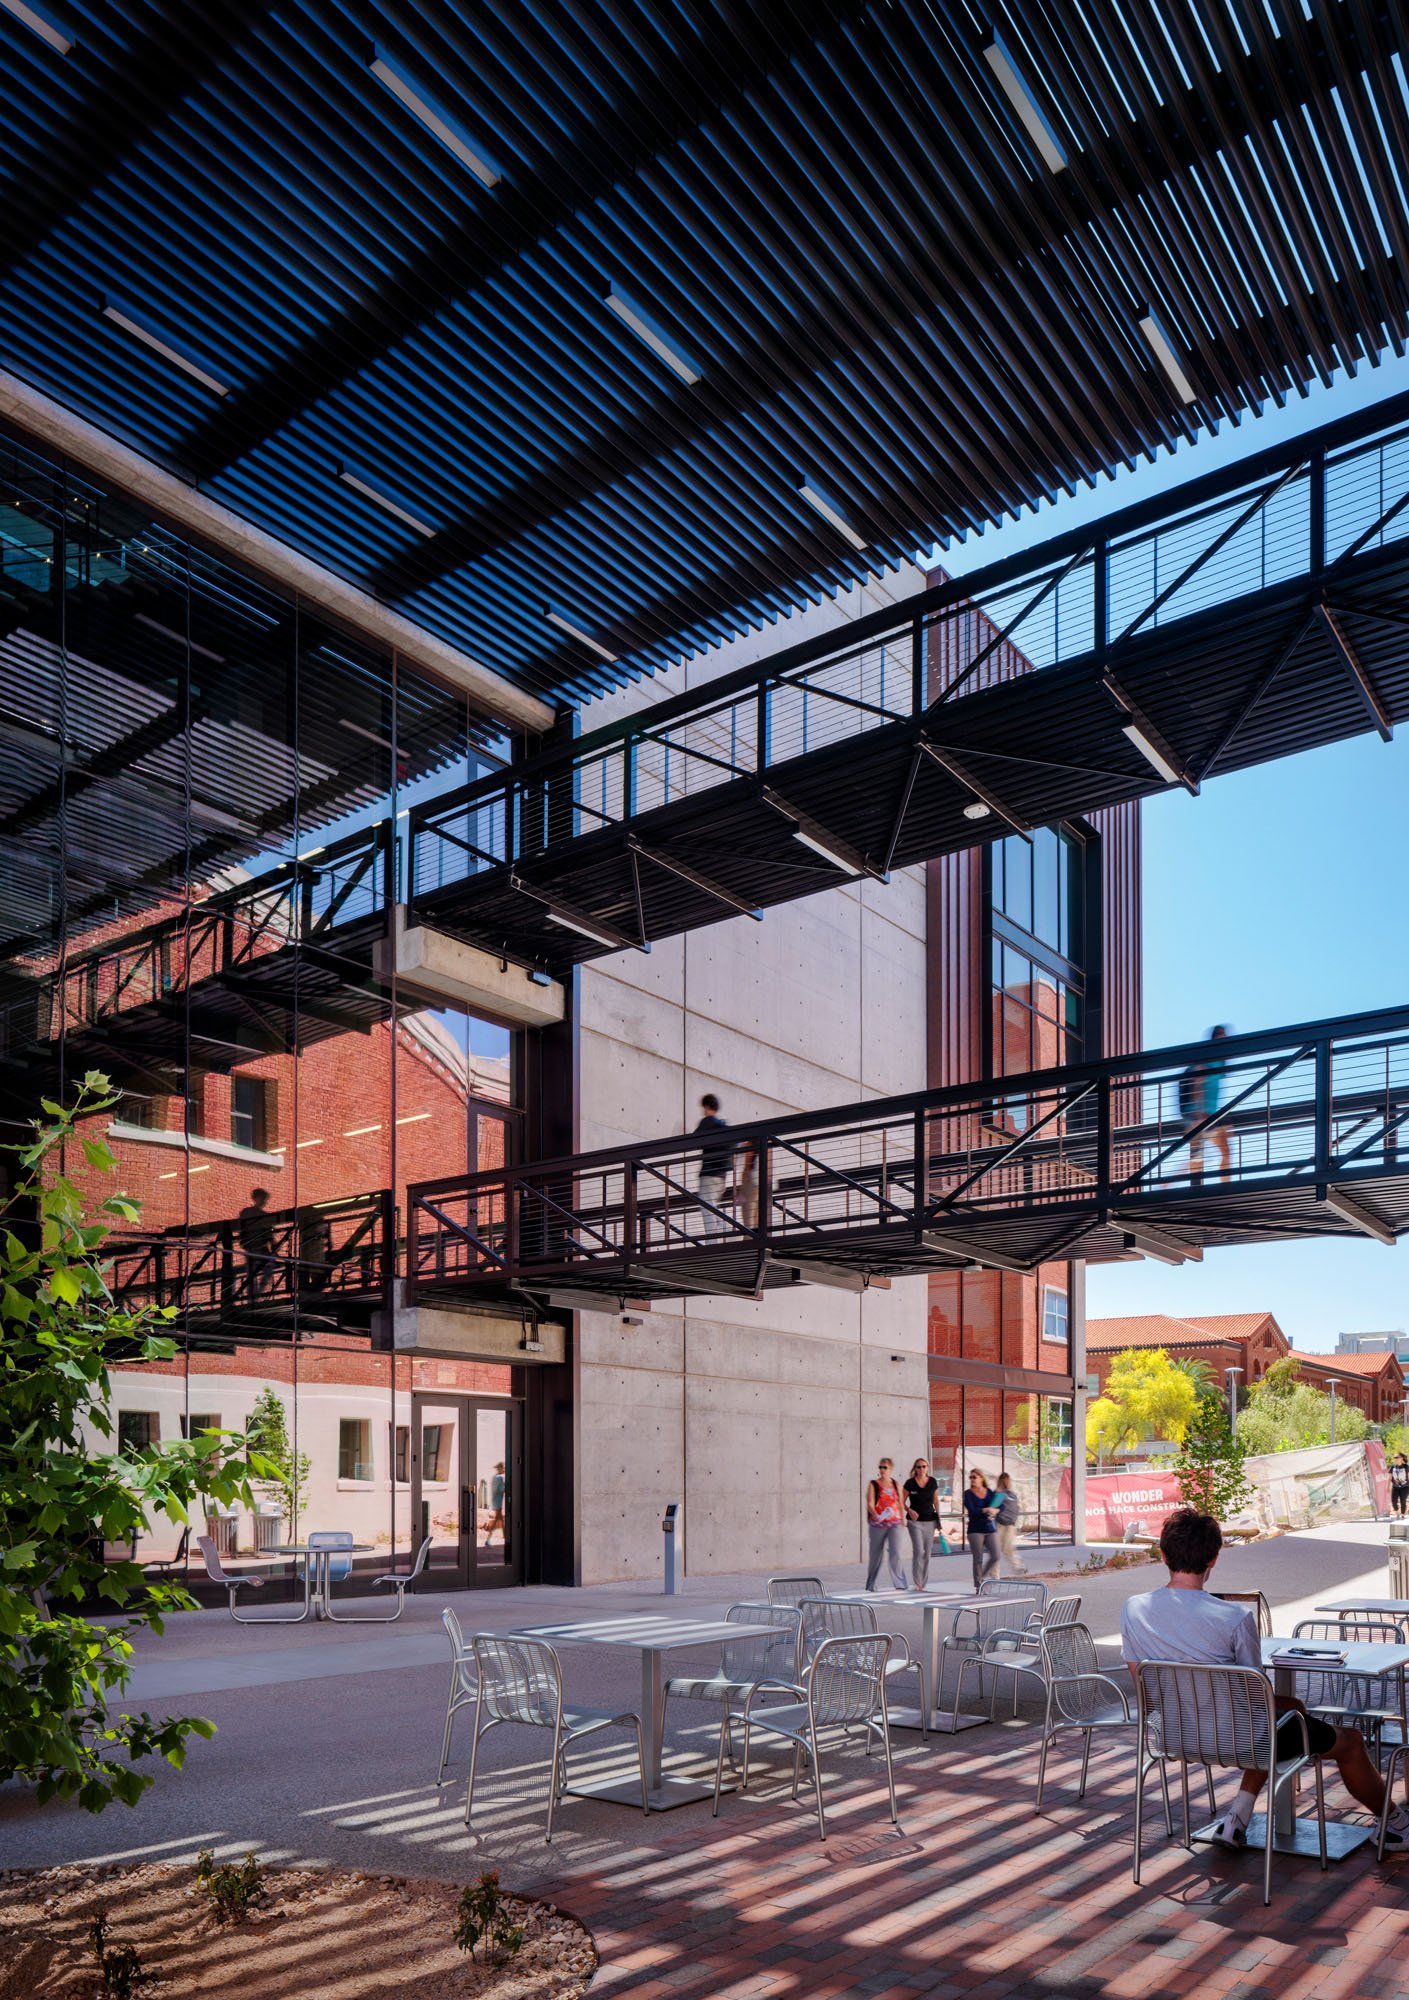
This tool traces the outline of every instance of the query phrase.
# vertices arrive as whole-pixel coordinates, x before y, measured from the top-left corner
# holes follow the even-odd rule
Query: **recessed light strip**
[[[493,188],[503,176],[470,141],[469,137],[450,115],[414,86],[406,76],[378,50],[374,49],[370,72],[486,187]]]
[[[221,382],[196,362],[116,306],[104,300],[101,314],[121,329],[207,388],[218,397],[224,398],[230,393],[228,385]]]
[[[1181,403],[1187,406],[1198,401],[1197,393],[1185,373],[1167,337],[1153,315],[1147,313],[1138,320],[1139,329],[1180,398]]]
[[[336,475],[339,481],[384,511],[402,522],[423,538],[433,538],[438,530],[411,513],[397,502],[339,464],[336,468]]]
[[[661,329],[644,313],[614,288],[606,295],[605,304],[677,375],[689,386],[701,381],[701,372],[671,344]]]
[[[26,0],[0,0],[0,4],[16,19],[38,36],[59,55],[66,56],[74,46],[74,39],[60,28],[56,22]]]
[[[1067,166],[1066,154],[1055,131],[1034,95],[1022,77],[1001,39],[997,35],[983,51],[983,56],[1003,93],[1048,170],[1055,174]]]
[[[608,662],[614,662],[618,657],[581,628],[549,608],[545,613],[546,620],[558,629],[583,644]]]
[[[850,524],[830,500],[810,481],[804,480],[797,489],[801,497],[858,552],[865,549],[866,541]]]

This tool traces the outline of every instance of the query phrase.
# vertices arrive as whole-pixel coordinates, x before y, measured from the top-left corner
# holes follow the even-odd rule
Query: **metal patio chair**
[[[173,1552],[166,1556],[149,1557],[141,1564],[144,1577],[160,1581],[185,1568],[190,1544],[191,1531],[188,1524],[183,1530]]]
[[[763,1729],[793,1744],[792,1799],[797,1799],[803,1756],[809,1760],[816,1797],[819,1838],[827,1838],[818,1731],[829,1728],[850,1729],[859,1725],[880,1740],[884,1752],[892,1825],[899,1829],[886,1701],[885,1668],[892,1641],[887,1634],[833,1638],[822,1641],[804,1674],[798,1691],[802,1698],[794,1703],[754,1710],[751,1697],[744,1709],[744,1754],[740,1793],[747,1791],[752,1730]],[[717,1770],[713,1812],[718,1816],[722,1768]]]
[[[1320,1865],[1328,1869],[1322,1760],[1311,1753],[1305,1717],[1296,1711],[1283,1718],[1301,1738],[1299,1753],[1278,1759],[1276,1742],[1277,1722],[1272,1684],[1261,1670],[1249,1667],[1148,1661],[1131,1668],[1137,1691],[1139,1721],[1133,1881],[1139,1885],[1145,1780],[1151,1767],[1177,1763],[1182,1782],[1184,1846],[1191,1846],[1188,1776],[1190,1764],[1201,1764],[1207,1772],[1211,1796],[1214,1769],[1259,1770],[1267,1773],[1263,1902],[1270,1905],[1274,1818],[1278,1797],[1309,1764],[1314,1772]]]
[[[350,1551],[346,1554],[330,1554],[326,1566],[326,1580],[329,1587],[335,1582],[345,1581],[353,1572],[353,1559],[351,1553],[356,1538],[349,1530],[323,1530],[310,1532],[307,1537],[307,1546],[311,1549],[320,1549],[332,1551]]]
[[[822,1597],[825,1593],[825,1585],[818,1576],[793,1575],[767,1578],[765,1593],[768,1604],[775,1605],[799,1606],[805,1599]]]
[[[373,1589],[388,1588],[396,1593],[396,1608],[387,1615],[360,1615],[354,1622],[396,1622],[402,1616],[407,1591],[423,1574],[432,1545],[432,1538],[428,1535],[422,1541],[411,1568],[405,1572],[392,1571],[376,1577],[371,1584]]]
[[[756,1690],[796,1694],[803,1663],[801,1655],[802,1614],[798,1607],[745,1601],[730,1606],[725,1615],[726,1622],[739,1628],[740,1637],[724,1642],[720,1669],[711,1677],[674,1677],[665,1682],[664,1695],[667,1706],[670,1697],[723,1704],[717,1761],[720,1771],[726,1754],[733,1762],[732,1721]],[[772,1626],[787,1625],[787,1631],[750,1633],[750,1626]]]
[[[1089,1629],[1080,1623],[1066,1623],[1043,1632],[1040,1642],[1045,1671],[1047,1700],[1039,1765],[1035,1812],[1041,1813],[1048,1756],[1051,1745],[1062,1732],[1077,1731],[1083,1735],[1082,1761],[1077,1800],[1084,1798],[1093,1738],[1137,1728],[1125,1689],[1103,1670]],[[1172,1822],[1168,1815],[1167,1778],[1165,1779],[1166,1817],[1172,1834]]]
[[[1313,1666],[1296,1671],[1295,1692],[1308,1709],[1329,1721],[1361,1729],[1377,1762],[1387,1728],[1399,1739],[1404,1735],[1405,1690],[1403,1669],[1377,1676],[1317,1673]],[[1302,1620],[1294,1627],[1293,1638],[1324,1642],[1349,1641],[1372,1644],[1403,1645],[1399,1623],[1362,1615],[1335,1620]]]
[[[952,1630],[940,1638],[939,1682],[943,1683],[945,1662],[952,1655],[958,1659],[960,1667],[955,1693],[955,1718],[959,1713],[957,1699],[965,1662],[973,1658],[984,1664],[982,1657],[988,1641],[1001,1635],[1005,1640],[1022,1643],[1024,1653],[1034,1653],[1034,1642],[1023,1626],[1024,1608],[1012,1598],[994,1594],[979,1602],[955,1611]],[[938,1687],[934,1699],[938,1706]],[[983,1684],[980,1674],[980,1696]]]
[[[607,1728],[631,1728],[636,1736],[643,1816],[649,1813],[642,1720],[634,1711],[611,1712],[564,1703],[560,1662],[554,1649],[544,1641],[523,1637],[506,1637],[480,1634],[472,1642],[478,1673],[473,1744],[465,1810],[465,1826],[471,1823],[479,1745],[484,1734],[497,1725],[508,1724],[551,1731],[553,1737],[548,1811],[545,1841],[551,1842],[556,1804],[567,1788],[566,1752],[570,1744]]]
[[[1244,1605],[1256,1612],[1259,1638],[1273,1637],[1273,1612],[1269,1601],[1261,1589],[1247,1591],[1216,1591],[1209,1594],[1225,1602],[1237,1605]]]
[[[821,1598],[806,1598],[801,1606],[802,1620],[801,1648],[803,1667],[810,1663],[823,1643],[832,1638],[872,1636],[880,1630],[874,1606]],[[897,1674],[914,1673],[917,1678],[917,1704],[921,1720],[921,1740],[927,1740],[929,1715],[925,1674],[922,1660],[912,1657],[905,1637],[890,1633],[891,1647],[885,1669],[888,1684]]]
[[[238,1592],[244,1588],[264,1588],[265,1578],[246,1574],[234,1575],[224,1570],[219,1552],[213,1539],[208,1536],[199,1536],[197,1546],[203,1561],[207,1577],[227,1590],[229,1613],[234,1621],[247,1624],[297,1622],[281,1618],[256,1618],[240,1614],[236,1608]]]
[[[977,1595],[986,1598],[1000,1598],[1012,1600],[1027,1598],[1033,1600],[1037,1610],[1045,1609],[1048,1598],[1048,1588],[1041,1580],[1029,1578],[986,1578],[980,1585]]]
[[[443,1785],[450,1752],[454,1717],[461,1708],[474,1703],[478,1694],[478,1669],[472,1639],[467,1639],[457,1615],[447,1606],[441,1611],[441,1621],[450,1643],[452,1658],[452,1668],[440,1764],[436,1782],[437,1788]]]

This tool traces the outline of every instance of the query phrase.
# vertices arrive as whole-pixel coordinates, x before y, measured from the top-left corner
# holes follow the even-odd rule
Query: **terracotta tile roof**
[[[1384,1371],[1397,1360],[1391,1351],[1360,1353],[1311,1353],[1293,1349],[1293,1355],[1304,1367],[1308,1365],[1328,1372],[1367,1375],[1376,1375]]]
[[[1269,1321],[1276,1325],[1272,1315],[1265,1312],[1194,1318],[1180,1318],[1162,1314],[1088,1319],[1087,1325],[1087,1352],[1115,1352],[1131,1347],[1183,1347],[1206,1344],[1219,1340],[1237,1343],[1249,1338]]]

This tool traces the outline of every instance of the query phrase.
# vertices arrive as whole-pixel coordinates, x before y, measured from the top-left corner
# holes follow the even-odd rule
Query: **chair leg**
[[[457,1690],[456,1681],[452,1679],[451,1692],[448,1701],[440,1765],[436,1783],[438,1789],[443,1785],[450,1752],[454,1716],[456,1712],[456,1698]],[[456,1673],[458,1677],[458,1667]]]
[[[729,1732],[729,1711],[726,1703],[721,1725],[716,1762],[712,1817],[717,1818],[719,1813],[725,1753],[726,1738]]]
[[[888,1717],[883,1708],[882,1713],[882,1735],[890,1803],[891,1821],[898,1833],[903,1832],[899,1824],[891,1748],[888,1724]]]
[[[749,1765],[751,1734],[751,1714],[746,1706],[744,1724],[744,1746],[742,1774],[740,1788],[741,1795],[747,1791],[749,1776]]]
[[[1049,1748],[1054,1735],[1050,1730],[1045,1733],[1040,1752],[1035,1810],[1035,1814],[1041,1813]]]
[[[809,1725],[810,1755],[815,1792],[820,1839],[824,1842],[827,1836],[826,1830],[820,1760],[820,1756],[815,1734],[815,1729]]]
[[[467,1830],[470,1826],[476,1775],[478,1750],[481,1733],[481,1713],[480,1704],[477,1699],[474,1723],[474,1731],[465,1810],[465,1823]]]
[[[1216,1795],[1211,1766],[1205,1766],[1209,1811],[1211,1817],[1217,1817],[1217,1808]]]
[[[800,1779],[802,1751],[800,1744],[795,1746],[794,1752],[791,1796],[793,1800],[797,1801]]]
[[[1275,1810],[1275,1786],[1270,1775],[1268,1784],[1264,1854],[1264,1869],[1263,1898],[1264,1906],[1270,1906],[1271,1893],[1272,1860],[1275,1844],[1274,1828]],[[1273,1755],[1275,1762],[1275,1748]]]
[[[1181,1761],[1180,1767],[1183,1825],[1183,1844],[1188,1851],[1192,1849],[1188,1767],[1187,1761]]]
[[[1141,1880],[1143,1814],[1145,1782],[1149,1769],[1142,1744],[1137,1746],[1137,1788],[1135,1806],[1133,1883],[1138,1886]]]
[[[1088,1729],[1083,1732],[1083,1747],[1081,1771],[1078,1792],[1078,1801],[1083,1800],[1087,1784],[1092,1737],[1092,1732]]]
[[[1319,1757],[1314,1763],[1319,1853],[1320,1864],[1322,1872],[1326,1872],[1328,1868],[1326,1833],[1323,1766]],[[1386,1788],[1386,1800],[1391,1796]]]
[[[565,1747],[562,1742],[561,1731],[561,1718],[555,1723],[549,1801],[545,1839],[545,1844],[551,1843],[556,1805],[559,1792],[559,1774]]]
[[[1158,1765],[1161,1784],[1167,1835],[1169,1839],[1174,1839],[1174,1830],[1167,1765],[1161,1758]]]
[[[648,1817],[650,1808],[646,1776],[643,1727],[641,1719],[636,1717],[636,1730],[643,1816]],[[716,1811],[717,1809],[717,1790],[716,1792]]]

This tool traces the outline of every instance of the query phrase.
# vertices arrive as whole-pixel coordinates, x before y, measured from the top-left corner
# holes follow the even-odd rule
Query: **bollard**
[[[667,1596],[676,1594],[678,1532],[677,1527],[681,1512],[681,1503],[673,1502],[667,1504],[662,1526],[664,1549],[664,1592]]]

